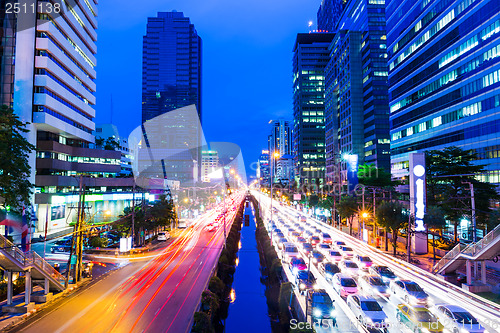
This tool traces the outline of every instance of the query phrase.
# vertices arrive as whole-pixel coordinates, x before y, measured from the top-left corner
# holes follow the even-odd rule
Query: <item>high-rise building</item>
[[[262,152],[260,156],[259,157],[257,168],[257,177],[259,181],[261,186],[270,186],[270,164],[269,160],[270,158],[269,151],[267,150],[262,150]]]
[[[358,156],[358,164],[373,164],[386,170],[390,170],[389,111],[387,95],[388,87],[387,76],[385,18],[383,1],[354,0],[347,3],[336,21],[335,36],[330,47],[330,59],[326,71],[326,171],[327,183],[337,182],[341,173],[345,176],[346,164],[342,159],[343,154],[353,154]]]
[[[122,177],[129,177],[133,176],[132,164],[133,158],[133,152],[130,148],[128,142],[128,138],[120,135],[117,126],[113,124],[97,124],[95,133],[96,143],[96,147],[99,140],[104,140],[100,148],[106,149],[105,145],[107,140],[112,140],[117,143],[113,150],[120,151],[121,155],[120,163],[121,167],[121,170],[119,174]]]
[[[347,0],[322,0],[319,8],[317,14],[317,22],[318,30],[330,32],[334,32]]]
[[[271,158],[270,166],[273,170],[274,182],[281,182],[282,179],[288,181],[292,179],[289,177],[290,171],[284,169],[288,164],[284,163],[284,160],[280,165],[280,172],[278,172],[278,161],[286,156],[290,157],[292,153],[292,130],[289,122],[281,119],[273,122],[272,124],[271,133],[268,137],[268,149],[271,154],[279,153],[276,158]]]
[[[332,33],[298,33],[293,50],[293,109],[294,121],[293,130],[293,152],[295,168],[295,179],[298,186],[306,185],[312,190],[316,190],[324,184],[325,170],[325,109],[324,105],[325,91],[325,68],[330,58],[329,46],[334,36]]]
[[[16,15],[5,10],[1,10],[0,13],[0,86],[0,105],[6,105],[12,107],[13,105],[14,83],[15,58],[16,28]],[[0,5],[2,9],[6,9],[6,0],[0,0]]]
[[[219,170],[219,163],[218,152],[214,150],[203,150],[202,153],[201,176],[201,180],[204,182],[210,182],[211,180],[210,176],[209,175]]]
[[[476,152],[478,156],[477,163],[485,165],[489,173],[481,176],[482,180],[500,184],[500,15],[500,2],[495,0],[441,0],[417,2],[413,1],[388,0],[387,5],[387,43],[388,49],[391,138],[391,171],[394,177],[400,178],[408,175],[409,153],[441,149],[448,146],[455,146]]]
[[[159,12],[157,16],[148,18],[147,31],[143,39],[142,103],[142,121],[144,122],[164,113],[190,105],[195,104],[201,122],[202,108],[201,92],[202,76],[202,41],[190,19],[181,12],[171,11],[173,12]]]

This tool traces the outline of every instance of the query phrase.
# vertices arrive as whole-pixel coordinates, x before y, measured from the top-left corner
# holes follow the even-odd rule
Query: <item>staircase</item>
[[[457,270],[467,260],[489,260],[500,254],[500,224],[497,227],[487,234],[484,238],[477,242],[467,245],[459,244],[445,255],[433,268],[433,274],[448,274]]]
[[[39,281],[47,279],[51,290],[60,291],[65,289],[66,280],[64,276],[57,271],[47,262],[34,251],[30,251],[25,253],[16,246],[5,237],[0,234],[0,265],[4,270],[18,272],[23,272],[31,269],[31,276],[33,280],[39,280]]]

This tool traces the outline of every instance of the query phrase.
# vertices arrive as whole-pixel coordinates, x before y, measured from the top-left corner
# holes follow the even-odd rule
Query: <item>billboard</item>
[[[60,205],[56,206],[52,206],[51,209],[51,221],[65,218],[65,205]]]
[[[347,179],[348,183],[349,193],[352,193],[357,185],[358,185],[358,155],[356,154],[348,154],[344,156],[347,163]]]

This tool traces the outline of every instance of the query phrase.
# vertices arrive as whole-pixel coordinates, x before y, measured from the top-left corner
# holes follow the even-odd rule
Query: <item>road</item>
[[[312,218],[307,218],[308,223],[313,223],[324,232],[329,233],[334,240],[342,240],[353,249],[355,253],[369,256],[375,264],[387,265],[400,279],[408,279],[417,282],[430,296],[430,306],[443,303],[459,305],[470,311],[489,332],[498,332],[500,328],[500,317],[498,309],[499,305],[485,303],[472,295],[449,283],[439,280],[430,273],[410,264],[387,255],[381,251],[376,249],[357,239],[343,233],[332,227]],[[391,323],[397,323],[396,314],[398,305],[405,302],[393,294],[387,299],[383,299],[379,302]],[[275,201],[273,205],[277,210],[282,218],[295,221],[298,212],[290,207],[281,205]],[[351,323],[347,323],[349,327],[357,325],[356,319],[343,300],[337,297],[331,297],[336,299],[335,305],[342,305],[342,309],[345,315],[351,318]],[[330,285],[313,266],[312,271],[318,279],[319,284],[330,293],[335,293]],[[269,216],[270,204],[270,198],[257,192],[252,193],[260,197],[265,215]],[[395,325],[388,330],[393,333],[405,331],[401,326]]]
[[[224,233],[222,225],[213,232],[206,231],[204,226],[214,219],[218,211],[214,209],[200,218],[194,225],[187,229],[176,239],[166,247],[151,255],[149,260],[131,260],[129,264],[113,272],[83,291],[65,300],[54,308],[33,319],[16,331],[27,332],[174,332],[187,332],[190,328],[193,315],[199,304],[201,294],[207,284],[218,259],[223,243]],[[236,211],[230,208],[227,217],[227,229],[229,229]],[[243,198],[242,194],[237,194],[232,208],[236,207]]]

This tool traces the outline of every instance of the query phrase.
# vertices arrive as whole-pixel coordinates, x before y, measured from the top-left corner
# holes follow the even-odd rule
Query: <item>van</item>
[[[283,261],[287,263],[289,263],[293,257],[294,258],[295,258],[299,256],[299,253],[297,247],[292,243],[285,243],[283,246]]]

